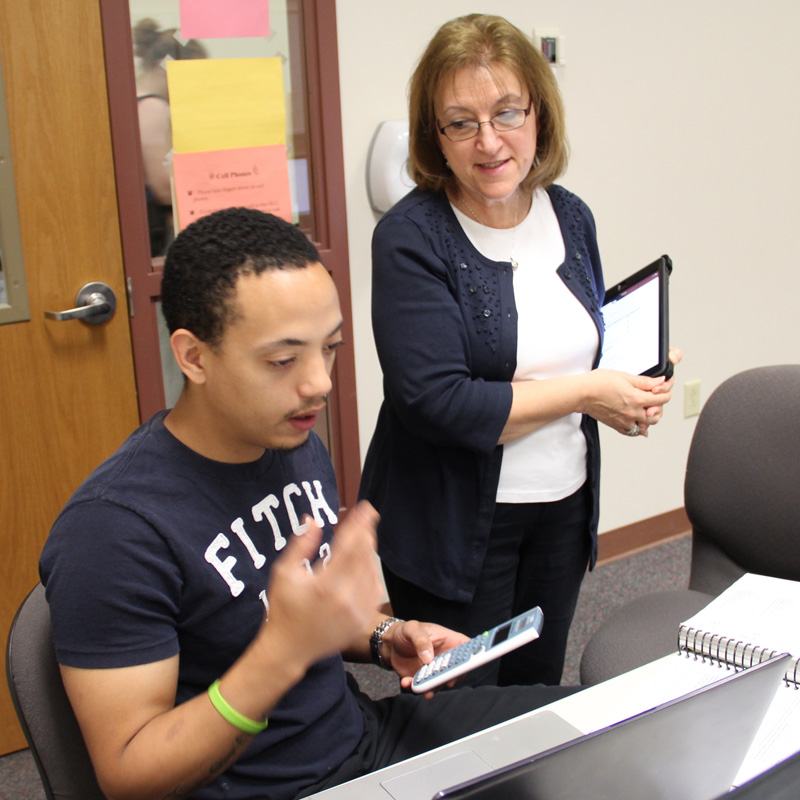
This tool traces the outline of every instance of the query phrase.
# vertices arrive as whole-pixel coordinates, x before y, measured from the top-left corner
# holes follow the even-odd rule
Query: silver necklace
[[[519,264],[514,257],[515,242],[519,203],[519,194],[516,199],[515,208],[514,222],[512,230],[511,253],[509,260],[515,272],[518,268]],[[470,205],[463,195],[459,198],[473,218],[480,224],[486,227],[479,216]]]

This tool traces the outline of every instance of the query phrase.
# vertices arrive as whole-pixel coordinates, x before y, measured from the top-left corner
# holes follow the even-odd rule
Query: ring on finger
[[[627,435],[633,437],[639,435],[639,425],[637,422],[632,429],[628,431],[627,430]]]

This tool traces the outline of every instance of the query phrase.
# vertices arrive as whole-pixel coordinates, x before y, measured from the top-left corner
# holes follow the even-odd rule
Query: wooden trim
[[[646,550],[658,545],[690,535],[691,525],[683,507],[625,526],[602,533],[599,537],[599,552],[597,565],[601,566]]]
[[[156,307],[152,299],[154,286],[159,287],[161,274],[151,260],[144,183],[144,170],[141,154],[129,4],[111,0],[100,0],[110,117],[120,228],[128,287],[129,313],[135,369],[140,422],[165,406]]]
[[[343,337],[348,344],[354,342],[346,213],[343,145],[335,0],[305,0],[303,16],[311,138],[312,158],[317,167],[313,175],[317,246],[323,263],[330,271],[338,290],[344,320]],[[340,499],[343,509],[356,503],[361,473],[354,347],[340,348],[336,360],[333,388],[329,396],[329,418],[333,432],[330,451],[336,474]]]

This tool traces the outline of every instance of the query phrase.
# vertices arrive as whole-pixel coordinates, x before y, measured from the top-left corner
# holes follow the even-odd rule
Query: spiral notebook
[[[793,658],[785,674],[785,682],[796,689],[800,688],[800,582],[747,573],[695,615],[680,625],[678,636],[678,649],[687,656],[734,669],[742,669],[765,660],[778,653],[788,652]]]
[[[780,652],[790,653],[791,659],[784,675],[783,688],[777,692],[735,781],[736,786],[742,784],[800,750],[800,582],[749,573],[739,579],[702,610],[680,625],[678,635],[679,653],[698,670],[740,670],[761,662]]]

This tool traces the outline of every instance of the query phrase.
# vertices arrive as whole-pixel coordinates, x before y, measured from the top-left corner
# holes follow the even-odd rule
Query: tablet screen
[[[599,368],[620,370],[633,374],[661,374],[668,368],[667,315],[667,290],[668,270],[671,264],[665,256],[609,290],[602,310],[605,327],[603,353],[599,364]]]

